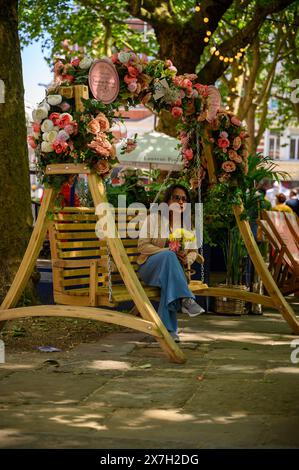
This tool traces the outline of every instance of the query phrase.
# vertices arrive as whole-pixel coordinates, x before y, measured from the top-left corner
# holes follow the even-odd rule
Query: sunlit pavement
[[[292,363],[291,358],[299,358],[291,343],[296,338],[280,315],[267,312],[262,315],[227,316],[203,315],[191,320],[187,315],[180,314],[181,346],[189,359],[185,365],[170,364],[157,343],[148,343],[146,335],[128,330],[112,334],[95,343],[82,344],[71,352],[51,353],[7,353],[6,363],[0,366],[0,448],[94,448],[101,449],[124,448],[186,448],[299,448],[299,363]]]

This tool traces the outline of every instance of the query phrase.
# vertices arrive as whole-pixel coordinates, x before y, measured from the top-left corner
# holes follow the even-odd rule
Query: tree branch
[[[225,41],[222,44],[218,49],[223,56],[234,55],[240,48],[244,48],[253,41],[262,25],[267,15],[278,12],[285,8],[293,2],[293,0],[275,0],[270,2],[258,1],[251,21],[232,38]],[[198,74],[199,80],[202,83],[213,83],[220,77],[230,64],[219,60],[214,54],[209,61],[205,65]]]

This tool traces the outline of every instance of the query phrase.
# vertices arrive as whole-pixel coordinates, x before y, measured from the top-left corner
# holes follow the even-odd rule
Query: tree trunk
[[[18,0],[0,0],[0,77],[4,90],[4,99],[0,99],[0,182],[1,201],[0,210],[0,300],[2,300],[10,285],[26,248],[32,227],[32,218],[30,192],[29,169],[28,155],[26,137],[26,125],[24,103],[24,94],[20,48],[18,33]]]

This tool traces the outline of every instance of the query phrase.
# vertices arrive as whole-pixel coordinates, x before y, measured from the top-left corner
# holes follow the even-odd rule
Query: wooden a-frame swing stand
[[[140,317],[110,309],[101,307],[70,305],[59,305],[35,306],[15,308],[33,270],[51,220],[46,216],[53,208],[56,192],[51,188],[46,188],[36,223],[23,259],[12,284],[1,306],[0,313],[0,321],[10,320],[30,316],[53,316],[70,317],[97,320],[124,326],[150,334],[156,339],[171,361],[181,363],[185,362],[186,358],[182,351],[169,334],[151,303],[130,262],[122,242],[121,238],[107,238],[108,247],[129,294],[140,314]],[[286,301],[273,279],[261,255],[253,236],[249,223],[241,219],[242,207],[234,206],[234,212],[238,226],[251,259],[268,293],[268,296],[234,289],[209,287],[199,281],[191,281],[189,287],[196,295],[235,298],[276,308],[288,323],[294,333],[299,334],[299,323],[291,307]],[[47,167],[46,174],[87,174],[89,186],[93,199],[95,207],[100,203],[107,202],[104,185],[101,179],[85,165],[65,164],[56,164]],[[211,150],[208,145],[205,150],[205,155],[208,167],[209,179],[211,183],[216,183],[215,168]],[[107,213],[109,227],[114,227],[115,222],[113,216]],[[96,275],[93,282],[97,284]]]

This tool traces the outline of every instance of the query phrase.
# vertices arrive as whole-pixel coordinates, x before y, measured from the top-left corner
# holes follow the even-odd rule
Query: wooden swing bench
[[[185,355],[168,332],[149,299],[159,299],[159,289],[142,285],[136,274],[137,240],[120,238],[122,230],[114,237],[101,241],[96,237],[95,226],[98,217],[92,209],[74,208],[54,213],[54,220],[50,220],[48,213],[52,211],[56,193],[53,188],[46,188],[39,214],[26,251],[18,271],[0,309],[0,321],[30,316],[55,316],[90,319],[112,323],[123,326],[152,335],[158,342],[171,361],[181,363],[186,361]],[[233,208],[238,225],[249,254],[268,292],[268,296],[227,288],[209,287],[199,281],[190,281],[189,287],[195,295],[235,298],[278,309],[290,326],[294,333],[299,333],[299,323],[291,307],[283,297],[267,268],[255,242],[248,221],[241,220],[242,206],[234,206]],[[59,305],[34,306],[15,308],[31,275],[48,229],[49,229],[53,267],[53,277],[54,299]],[[87,167],[81,164],[54,164],[47,167],[46,174],[87,174],[90,189],[95,207],[99,204],[107,201],[103,181]],[[119,303],[130,299],[136,304],[129,314],[114,309]],[[112,292],[109,288],[109,277],[107,265],[108,257],[108,248],[115,266],[111,271]],[[215,181],[212,165],[213,160],[210,155],[208,162],[210,181]],[[106,218],[108,227],[115,228],[115,222],[109,210]]]

